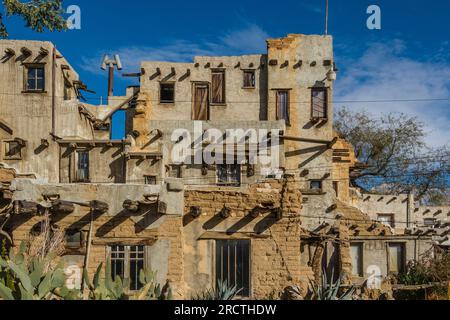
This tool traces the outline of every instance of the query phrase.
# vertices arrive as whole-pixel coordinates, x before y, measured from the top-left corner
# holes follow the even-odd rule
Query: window
[[[29,64],[31,65],[26,65],[26,74],[25,91],[44,91],[45,89],[45,68],[43,64]]]
[[[352,265],[352,272],[353,276],[364,277],[363,262],[363,244],[361,243],[353,243],[355,244],[351,244],[350,249]]]
[[[118,276],[123,280],[125,278],[130,280],[130,290],[135,291],[140,290],[143,286],[139,280],[139,275],[141,270],[145,269],[145,246],[132,246],[117,245],[108,247],[111,264],[111,276],[113,280]]]
[[[173,83],[161,83],[160,86],[160,102],[163,103],[174,103],[175,101],[175,84]]]
[[[86,182],[90,182],[89,161],[89,151],[85,150],[79,150],[75,152],[75,161],[74,159],[75,167],[75,173],[74,171],[75,181],[73,182],[80,182],[78,183]]]
[[[378,217],[379,222],[389,227],[394,228],[395,228],[395,216],[392,214],[379,214]]]
[[[243,297],[250,297],[250,240],[218,240],[216,243],[216,282],[227,282],[229,286],[236,286],[240,290],[239,295]]]
[[[82,242],[83,238],[82,236],[82,232],[78,230],[67,230],[65,234],[65,239],[66,247],[71,248],[81,248],[82,246]]]
[[[405,271],[406,265],[405,245],[402,243],[391,243],[389,244],[388,245],[388,267],[389,273],[399,274]]]
[[[241,182],[241,166],[239,165],[217,165],[217,171],[218,183],[219,185],[240,186]]]
[[[310,190],[315,191],[322,191],[322,189],[323,185],[321,180],[314,180],[310,181]]]
[[[171,165],[169,171],[169,177],[172,178],[182,178],[182,166],[180,165]]]
[[[328,118],[327,113],[327,108],[328,110],[327,103],[327,89],[325,88],[313,88],[312,91],[312,119],[326,119]]]
[[[157,177],[155,176],[145,176],[145,184],[150,185],[156,185],[157,183]]]
[[[338,196],[339,198],[339,182],[337,181],[333,181],[333,188],[335,192],[337,198]]]
[[[71,86],[69,86],[66,82],[64,85],[64,92],[63,90],[64,97],[63,97],[65,101],[70,100],[71,100],[71,90],[72,90]]]
[[[7,160],[21,160],[22,158],[22,150],[23,146],[21,145],[19,141],[14,140],[12,141],[5,141],[4,144],[4,159]]]
[[[243,87],[246,88],[255,88],[255,71],[253,70],[244,70],[243,73]]]
[[[427,218],[425,219],[424,220],[424,225],[429,228],[433,228],[435,227],[437,223],[437,219],[433,218]]]
[[[225,95],[225,71],[213,71],[212,74],[212,98],[211,102],[214,104],[225,104],[226,102]]]
[[[290,123],[289,101],[289,91],[285,90],[279,90],[281,91],[277,91],[277,120],[285,120],[287,125],[291,124]]]

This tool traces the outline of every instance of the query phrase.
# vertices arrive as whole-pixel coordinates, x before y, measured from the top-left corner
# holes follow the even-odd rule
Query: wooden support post
[[[86,255],[85,256],[83,274],[82,278],[81,291],[82,296],[84,297],[85,293],[86,285],[84,275],[84,273],[88,273],[89,266],[89,262],[92,244],[93,224],[93,217],[94,209],[91,208],[90,213],[90,223],[88,236],[87,243]]]

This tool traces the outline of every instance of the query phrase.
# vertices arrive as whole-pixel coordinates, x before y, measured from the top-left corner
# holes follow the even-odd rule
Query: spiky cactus
[[[192,300],[205,300],[226,301],[232,300],[243,290],[233,286],[229,285],[227,281],[218,281],[216,288],[212,289],[208,289],[192,298]]]
[[[341,292],[342,277],[340,277],[336,280],[333,275],[334,273],[333,271],[332,274],[331,279],[328,279],[327,272],[323,270],[321,280],[319,284],[311,280],[309,285],[311,290],[313,294],[313,300],[352,300],[353,295],[355,291],[355,287],[351,287],[342,294],[340,294]]]

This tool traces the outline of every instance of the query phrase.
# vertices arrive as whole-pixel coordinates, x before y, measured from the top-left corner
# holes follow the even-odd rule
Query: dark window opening
[[[245,70],[243,73],[244,78],[244,82],[243,87],[246,88],[255,88],[256,81],[255,76],[255,71],[253,70]]]
[[[250,297],[250,240],[218,240],[216,243],[216,282],[226,282],[230,286],[236,286],[240,291],[238,296],[246,297]]]
[[[351,244],[350,249],[352,264],[352,272],[353,276],[362,277],[364,277],[363,262],[363,244],[361,243],[353,243],[355,244]]]
[[[173,83],[161,83],[160,86],[160,102],[163,103],[174,103],[175,101],[175,84]]]
[[[325,88],[313,88],[312,91],[312,119],[327,119],[328,117],[328,106],[327,89]]]
[[[145,246],[131,246],[115,245],[110,247],[111,272],[111,276],[114,281],[118,276],[123,280],[128,278],[130,282],[130,286],[129,290],[134,291],[140,290],[143,286],[139,279],[140,271],[145,269]]]
[[[22,157],[22,145],[17,141],[6,141],[5,144],[5,148],[4,153],[6,161],[7,160],[20,160]]]
[[[333,184],[333,188],[335,192],[337,198],[338,196],[339,198],[339,183],[338,181],[334,181]]]
[[[225,71],[216,71],[212,72],[212,80],[211,84],[212,88],[212,98],[211,102],[214,104],[224,104],[226,103],[225,94],[226,96],[225,85]]]
[[[82,232],[78,230],[67,230],[65,234],[65,241],[66,247],[71,248],[81,248],[83,244],[82,242],[83,240]]]
[[[323,184],[321,180],[314,180],[310,181],[310,190],[317,191],[321,191],[323,186]]]
[[[63,95],[64,93],[64,99],[65,101],[70,100],[71,100],[71,96],[72,96],[71,92],[72,88],[68,84],[64,84],[64,90]]]
[[[145,176],[145,184],[150,185],[156,185],[157,183],[157,177],[155,176]]]
[[[77,151],[76,154],[77,162],[76,160],[77,165],[76,170],[76,182],[90,182],[89,160],[89,151],[84,150],[82,151]]]
[[[26,86],[25,91],[44,91],[45,89],[45,69],[44,65],[28,65],[30,66],[26,66]]]
[[[277,91],[277,120],[285,120],[286,124],[290,126],[290,122],[289,97],[289,91],[285,90],[279,90],[281,91]]]
[[[218,185],[233,186],[240,186],[241,182],[241,165],[237,165],[235,164],[233,165],[217,165],[217,171]]]

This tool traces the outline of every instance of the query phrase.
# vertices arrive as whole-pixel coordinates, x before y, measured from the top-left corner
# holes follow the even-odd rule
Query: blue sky
[[[245,0],[235,1],[171,1],[113,0],[107,1],[65,0],[64,7],[74,4],[80,6],[82,14],[82,30],[39,34],[26,29],[19,18],[6,19],[11,39],[32,39],[53,41],[79,73],[83,81],[96,91],[96,95],[87,95],[88,102],[95,104],[106,94],[107,74],[99,69],[103,53],[120,53],[126,71],[137,72],[141,60],[190,61],[194,55],[228,55],[265,52],[265,38],[280,37],[289,33],[322,34],[324,30],[325,0],[315,0],[277,1],[270,4],[264,1]],[[432,5],[426,0],[330,0],[329,33],[334,36],[336,61],[340,70],[335,93],[336,107],[347,106],[356,110],[365,109],[373,113],[400,111],[416,116],[426,124],[429,145],[437,146],[450,143],[450,101],[428,101],[385,103],[340,103],[339,101],[427,99],[450,98],[450,39],[449,34],[450,0],[434,0]],[[382,30],[367,30],[367,7],[372,4],[380,5],[382,12]],[[135,80],[116,77],[115,94],[123,94],[127,85],[135,84]],[[115,137],[120,137],[122,129],[119,114],[115,122]]]

